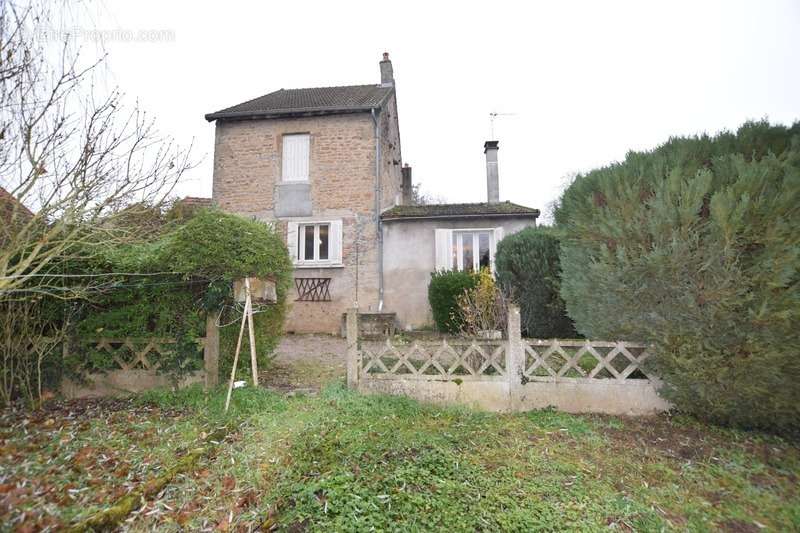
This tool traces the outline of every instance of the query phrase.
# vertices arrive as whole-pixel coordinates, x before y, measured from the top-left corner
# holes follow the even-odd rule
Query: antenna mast
[[[494,126],[496,117],[501,116],[514,116],[518,113],[509,113],[489,112],[490,120],[490,139],[495,140],[494,130]]]

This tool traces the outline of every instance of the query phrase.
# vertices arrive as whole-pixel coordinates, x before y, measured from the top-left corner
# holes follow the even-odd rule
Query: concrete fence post
[[[355,308],[348,308],[346,315],[346,329],[347,351],[347,387],[353,389],[357,389],[358,385],[360,370],[360,360],[358,346],[358,310]]]
[[[204,345],[204,356],[205,386],[207,390],[216,387],[219,382],[219,350],[220,346],[219,335],[219,329],[216,323],[216,318],[217,314],[213,312],[208,312],[206,320],[206,333]]]
[[[521,320],[519,307],[511,303],[508,307],[507,318],[508,316],[507,327],[508,345],[506,355],[506,372],[509,388],[509,411],[517,411],[521,402],[524,390],[523,380],[525,361],[525,354],[521,334]]]

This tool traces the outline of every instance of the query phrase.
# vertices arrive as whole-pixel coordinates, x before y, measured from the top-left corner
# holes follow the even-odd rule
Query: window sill
[[[309,262],[299,263],[295,262],[293,265],[295,269],[321,269],[340,268],[344,268],[344,264],[340,263],[307,263]]]

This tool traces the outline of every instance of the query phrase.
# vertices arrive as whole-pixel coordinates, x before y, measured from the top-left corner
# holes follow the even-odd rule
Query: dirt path
[[[260,380],[268,388],[286,392],[293,391],[316,392],[329,383],[344,378],[346,371],[346,339],[328,335],[287,335],[282,338],[276,352],[276,356],[269,368],[261,373]]]

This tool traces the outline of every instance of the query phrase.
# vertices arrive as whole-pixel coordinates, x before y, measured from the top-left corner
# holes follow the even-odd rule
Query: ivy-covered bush
[[[177,375],[198,368],[202,362],[199,338],[205,335],[206,313],[220,315],[221,330],[220,335],[220,372],[224,375],[230,371],[243,307],[233,302],[232,282],[236,279],[251,276],[273,279],[276,283],[277,303],[256,308],[255,321],[256,350],[262,365],[267,363],[280,337],[286,310],[286,297],[291,280],[292,266],[285,244],[273,226],[213,209],[198,209],[176,224],[165,224],[159,236],[149,241],[107,250],[94,269],[110,272],[131,272],[155,275],[124,277],[82,309],[76,322],[78,337],[171,337],[177,340],[173,361],[162,361],[163,370]],[[88,350],[83,356],[82,364],[89,363],[91,368],[102,369],[112,364],[107,353]],[[243,376],[250,372],[249,338],[245,335],[238,369]]]
[[[555,214],[561,232],[562,297],[580,333],[597,338],[622,338],[655,343],[653,366],[667,383],[663,393],[680,408],[717,422],[800,433],[800,357],[796,354],[800,339],[800,122],[789,128],[758,122],[745,124],[735,133],[723,133],[714,137],[675,138],[650,152],[629,154],[623,162],[579,176],[563,196]]]
[[[439,271],[431,274],[431,279],[428,289],[428,297],[432,312],[435,325],[439,331],[454,334],[462,330],[463,320],[459,306],[459,297],[464,294],[465,290],[473,289],[478,284],[478,278],[476,274],[458,271]]]
[[[553,229],[532,227],[506,237],[498,244],[496,258],[497,279],[503,289],[520,307],[521,323],[524,335],[533,338],[573,338],[577,336],[572,320],[567,316],[564,303],[559,293],[561,282],[559,251],[559,242]]]
[[[162,252],[175,270],[210,279],[220,289],[207,291],[205,308],[217,309],[230,298],[230,288],[233,280],[249,276],[268,278],[275,280],[278,304],[261,306],[254,316],[256,347],[260,365],[265,365],[276,347],[281,335],[286,312],[286,297],[291,281],[292,265],[284,241],[272,225],[211,209],[203,209],[168,237]],[[223,325],[220,336],[220,371],[224,374],[228,373],[233,360],[240,322],[231,323],[232,319],[241,316],[241,311],[226,307],[220,318]],[[249,336],[245,335],[242,342],[242,356],[238,366],[242,375],[249,375],[250,368],[249,345]]]

